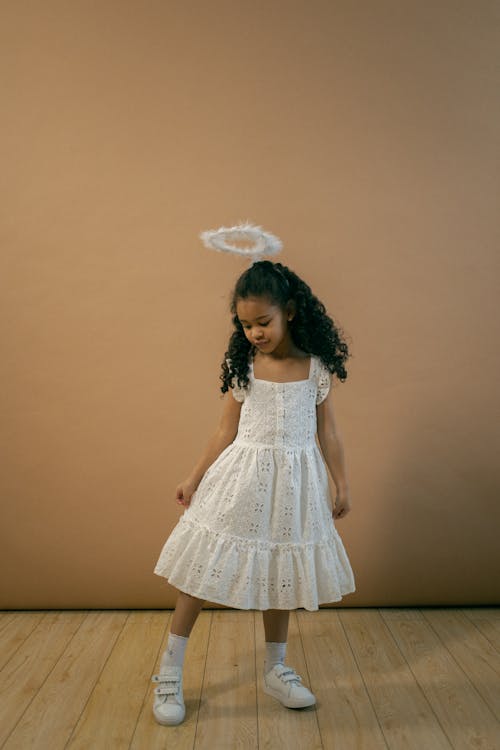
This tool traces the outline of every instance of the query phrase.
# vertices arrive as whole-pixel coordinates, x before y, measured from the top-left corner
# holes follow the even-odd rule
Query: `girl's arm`
[[[338,494],[340,495],[349,493],[349,484],[346,473],[344,450],[342,439],[336,423],[333,405],[333,390],[331,386],[327,396],[317,407],[317,427],[318,437],[322,453],[336,486]]]
[[[197,486],[207,470],[226,447],[232,443],[237,435],[242,402],[239,402],[234,398],[230,389],[224,396],[224,404],[219,424],[216,431],[208,443],[202,455],[190,474],[189,479]]]

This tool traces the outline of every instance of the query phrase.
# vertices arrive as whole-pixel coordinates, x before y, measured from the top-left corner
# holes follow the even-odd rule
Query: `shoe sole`
[[[267,694],[275,698],[281,702],[284,706],[292,708],[299,708],[308,707],[316,704],[316,699],[313,695],[312,699],[300,699],[286,698],[280,693],[271,688],[264,684],[263,690]]]

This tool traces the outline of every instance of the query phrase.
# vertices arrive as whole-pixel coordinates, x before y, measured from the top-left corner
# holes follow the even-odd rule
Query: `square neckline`
[[[312,377],[313,371],[313,363],[314,355],[310,354],[309,360],[310,358],[308,378],[294,381],[273,381],[256,378],[254,374],[253,357],[250,358],[250,364],[251,376],[254,381],[258,382],[262,382],[280,385],[301,383],[305,383],[310,381]]]

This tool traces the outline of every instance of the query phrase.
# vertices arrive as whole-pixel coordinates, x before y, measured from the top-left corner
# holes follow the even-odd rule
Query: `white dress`
[[[309,377],[304,380],[282,383],[255,379],[251,360],[247,390],[233,381],[232,395],[242,404],[237,435],[208,468],[182,515],[162,548],[153,573],[166,578],[177,589],[207,601],[239,609],[304,609],[316,611],[319,604],[335,602],[355,590],[354,576],[344,547],[334,523],[326,466],[316,441],[316,405],[325,399],[330,386],[330,373],[318,356],[310,357]]]

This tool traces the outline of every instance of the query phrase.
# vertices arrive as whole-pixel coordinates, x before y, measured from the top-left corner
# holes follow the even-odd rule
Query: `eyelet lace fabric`
[[[319,358],[313,355],[310,361],[309,377],[305,380],[283,383],[255,379],[250,361],[250,381],[246,389],[233,383],[232,396],[242,403],[238,431],[234,441],[223,450],[207,470],[182,515],[162,548],[153,573],[164,577],[179,590],[208,601],[240,609],[306,609],[315,612],[321,603],[331,603],[356,590],[354,576],[345,548],[335,526],[326,466],[316,441],[316,406],[326,398],[330,388],[331,374]]]

